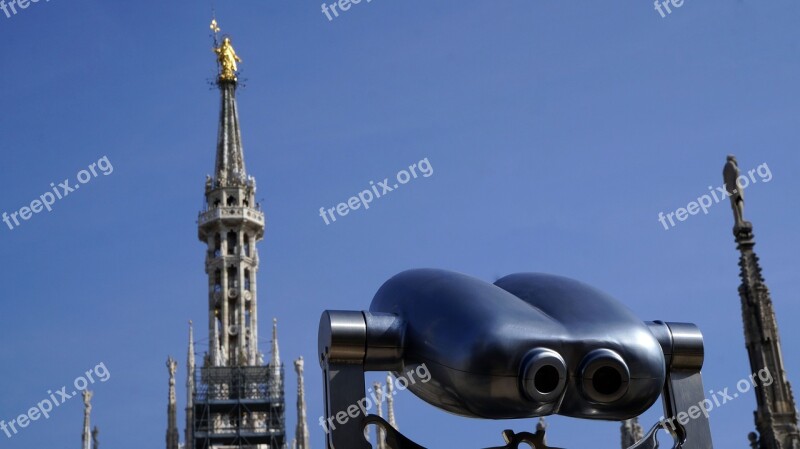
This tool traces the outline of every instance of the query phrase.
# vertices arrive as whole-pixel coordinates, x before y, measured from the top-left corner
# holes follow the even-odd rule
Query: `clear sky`
[[[305,356],[311,434],[314,448],[322,448],[320,372],[315,360],[318,318],[323,309],[366,309],[379,286],[396,272],[415,267],[444,267],[488,280],[520,271],[550,272],[577,278],[612,294],[642,318],[696,322],[705,334],[707,355],[704,373],[707,389],[732,388],[750,373],[742,334],[737,262],[729,204],[719,203],[665,231],[657,216],[685,206],[719,184],[726,154],[735,153],[745,171],[767,163],[773,179],[759,178],[746,192],[746,217],[755,223],[757,247],[778,314],[788,377],[800,384],[798,279],[799,169],[800,4],[792,0],[687,0],[663,19],[650,1],[363,1],[329,22],[317,1],[216,1],[217,18],[243,59],[239,105],[248,173],[254,175],[269,224],[260,251],[259,295],[262,351],[269,354],[269,317],[278,317],[283,361]],[[167,354],[179,358],[179,404],[183,407],[187,320],[197,323],[198,352],[207,350],[204,248],[195,235],[206,175],[213,170],[219,98],[209,83],[216,73],[208,30],[210,2],[43,0],[0,20],[2,46],[0,212],[13,213],[105,156],[113,168],[12,229],[0,222],[2,309],[0,316],[0,418],[8,422],[101,361],[112,377],[94,385],[93,416],[104,449],[163,448],[166,424]],[[501,429],[531,430],[536,421],[492,422],[455,417],[427,406],[407,391],[396,398],[399,427],[416,441],[433,448],[499,446]],[[82,418],[82,401],[75,397],[9,439],[0,433],[0,448],[79,447]],[[434,175],[416,180],[326,226],[318,208],[329,208],[426,157]],[[552,417],[548,441],[556,447],[619,447],[619,424]],[[711,414],[716,447],[745,447],[755,402],[752,392]],[[295,376],[287,376],[288,409],[294,411]],[[641,421],[648,428],[661,414],[656,406]],[[286,425],[291,436],[296,420],[290,412]]]

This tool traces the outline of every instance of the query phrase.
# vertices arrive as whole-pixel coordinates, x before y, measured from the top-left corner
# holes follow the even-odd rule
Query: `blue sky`
[[[797,291],[800,176],[798,80],[800,76],[799,3],[790,1],[688,1],[663,19],[648,1],[363,1],[331,22],[321,13],[319,1],[216,1],[217,18],[243,59],[239,103],[248,172],[256,177],[269,224],[260,248],[259,298],[263,352],[269,352],[268,316],[279,318],[283,360],[305,356],[312,446],[322,448],[320,373],[315,361],[317,324],[323,309],[365,309],[382,282],[402,270],[417,267],[448,268],[488,280],[519,271],[540,271],[574,277],[609,292],[645,319],[689,321],[699,324],[706,337],[705,387],[720,390],[749,375],[737,291],[738,271],[730,207],[723,202],[664,231],[657,213],[674,211],[719,185],[726,154],[734,152],[745,170],[767,163],[774,178],[748,187],[746,217],[755,223],[757,247],[779,318],[788,378],[800,382]],[[1,224],[3,308],[0,318],[0,419],[12,419],[102,361],[112,374],[108,381],[94,385],[93,415],[104,448],[127,449],[163,446],[166,423],[167,354],[179,358],[179,402],[183,405],[187,320],[198,322],[198,351],[206,350],[206,282],[195,220],[201,207],[205,175],[213,170],[219,95],[208,83],[216,73],[208,30],[210,2],[118,2],[50,0],[36,2],[9,18],[0,13],[4,77],[0,88],[2,149],[0,210],[11,214],[106,155],[114,168],[12,230]],[[446,415],[407,393],[397,396],[400,429],[419,442],[434,448],[498,446],[502,428],[531,429],[535,421],[483,422]],[[0,448],[78,447],[83,405],[76,397],[10,439],[0,435]],[[426,157],[435,171],[327,226],[317,214]],[[618,447],[618,424],[551,417],[549,443],[559,447]],[[716,447],[745,447],[755,402],[752,392],[712,413]],[[642,418],[647,427],[661,415],[657,406]],[[287,382],[287,404],[294,404],[294,376]]]

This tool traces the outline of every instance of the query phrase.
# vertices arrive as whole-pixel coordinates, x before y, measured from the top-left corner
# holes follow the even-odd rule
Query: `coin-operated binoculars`
[[[645,437],[630,449],[654,449],[659,446],[655,434],[661,427],[671,434],[678,449],[712,449],[707,412],[680,421],[674,417],[704,401],[704,390],[700,373],[704,356],[702,334],[693,324],[643,322],[613,298],[578,281],[551,275],[526,273],[507,276],[492,284],[461,274],[441,270],[423,269],[403,272],[388,280],[377,292],[368,311],[327,311],[322,314],[319,331],[320,362],[324,373],[325,417],[347,417],[329,421],[326,449],[370,449],[363,430],[371,423],[383,428],[389,449],[423,449],[377,416],[349,413],[365,403],[365,371],[393,371],[397,376],[424,367],[430,374],[429,381],[410,383],[407,388],[429,404],[452,413],[472,418],[497,419],[529,418],[556,414],[578,418],[619,421],[639,416],[662,396],[667,419],[655,425]],[[546,448],[542,433],[515,433],[507,429],[504,433],[506,445],[495,449],[526,447]]]

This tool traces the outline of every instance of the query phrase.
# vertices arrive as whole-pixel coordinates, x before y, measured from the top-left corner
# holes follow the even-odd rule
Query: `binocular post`
[[[319,338],[320,362],[323,369],[323,390],[325,402],[325,418],[326,445],[327,449],[371,449],[371,445],[364,439],[363,418],[360,414],[354,417],[347,413],[354,408],[360,413],[358,405],[365,397],[365,361],[367,346],[366,336],[367,330],[366,321],[362,312],[347,312],[325,311],[320,323]]]
[[[709,407],[705,407],[705,393],[701,373],[704,357],[703,336],[694,324],[655,322],[647,323],[651,331],[656,337],[663,349],[667,366],[667,377],[662,396],[666,420],[660,424],[663,428],[673,434],[678,440],[680,449],[709,449],[713,447],[708,416]]]

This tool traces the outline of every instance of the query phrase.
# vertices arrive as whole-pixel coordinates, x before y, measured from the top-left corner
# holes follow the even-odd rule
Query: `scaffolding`
[[[286,445],[284,388],[282,380],[284,376],[283,364],[277,370],[270,366],[216,367],[198,368],[195,373],[194,416],[193,432],[195,449],[283,449]]]

